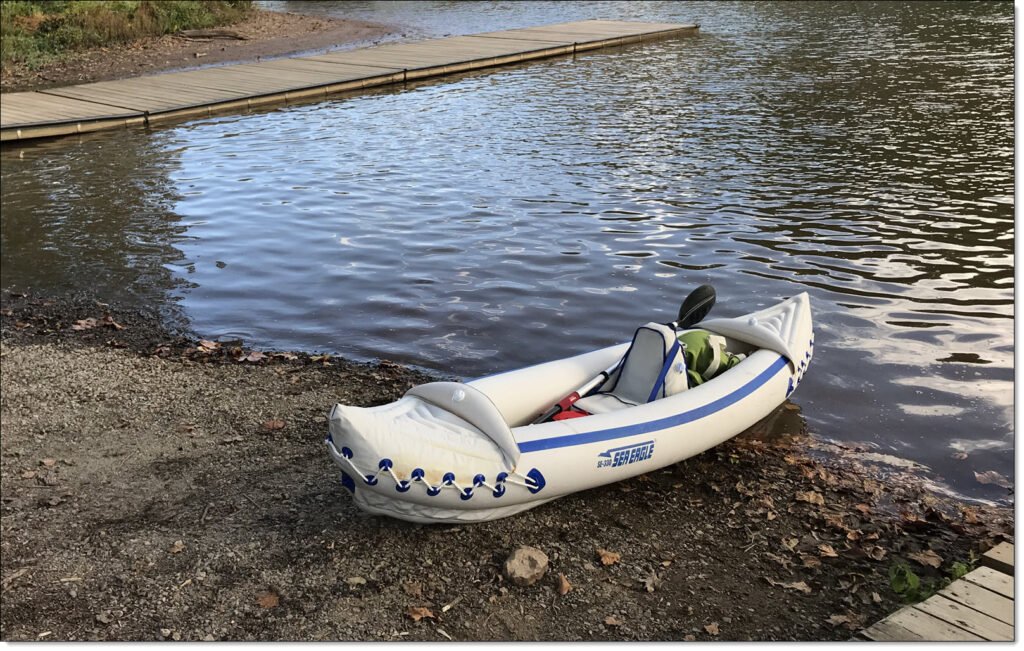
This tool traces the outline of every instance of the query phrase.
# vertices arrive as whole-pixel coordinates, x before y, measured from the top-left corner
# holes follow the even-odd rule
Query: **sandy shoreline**
[[[401,27],[359,20],[346,20],[261,10],[254,10],[253,15],[241,23],[225,27],[246,36],[248,40],[221,38],[206,40],[185,38],[172,35],[143,39],[131,44],[92,49],[80,52],[64,61],[47,64],[33,71],[22,65],[5,68],[0,83],[0,90],[7,92],[35,90],[193,68],[211,65],[253,61],[303,53],[372,45],[388,38],[399,38],[404,35]]]
[[[955,563],[1013,536],[1010,509],[973,507],[928,494],[921,485],[841,458],[817,460],[796,406],[788,404],[746,434],[692,459],[636,479],[565,497],[512,518],[473,526],[420,526],[364,515],[353,506],[322,446],[326,411],[334,401],[365,405],[386,403],[428,377],[392,364],[351,364],[342,360],[283,354],[250,361],[245,342],[203,353],[190,335],[165,332],[158,317],[100,304],[93,298],[45,298],[2,294],[2,424],[0,543],[5,608],[0,616],[3,639],[166,639],[520,640],[845,639],[901,605],[887,577],[893,562],[905,562],[924,579],[938,579]],[[552,559],[548,574],[534,587],[515,587],[501,576],[505,556],[520,543],[537,546]],[[941,558],[939,570],[913,560],[927,550]],[[596,549],[620,552],[621,561],[603,567]],[[435,617],[414,621],[409,608],[427,608]],[[557,593],[559,573],[573,585],[567,595]],[[87,317],[97,322],[82,331],[71,327]]]

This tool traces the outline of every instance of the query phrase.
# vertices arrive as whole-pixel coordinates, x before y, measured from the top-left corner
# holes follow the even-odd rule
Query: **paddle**
[[[676,321],[667,325],[675,330],[682,329],[687,329],[699,322],[711,311],[716,299],[715,289],[709,285],[702,285],[689,293],[680,306]],[[564,398],[535,420],[532,424],[538,424],[549,420],[561,411],[569,409],[574,402],[584,396],[607,380],[621,361],[621,359],[592,380]]]

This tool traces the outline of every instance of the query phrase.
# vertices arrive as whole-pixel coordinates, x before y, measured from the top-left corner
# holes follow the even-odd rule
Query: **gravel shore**
[[[864,463],[805,436],[798,406],[788,403],[742,436],[693,459],[632,480],[565,497],[512,518],[475,525],[420,526],[363,514],[354,507],[323,447],[327,411],[335,401],[368,406],[391,401],[428,376],[388,363],[359,365],[331,357],[252,350],[240,342],[214,346],[163,328],[160,319],[82,298],[36,297],[4,292],[0,346],[2,445],[0,457],[0,542],[3,600],[0,626],[5,640],[321,640],[841,640],[902,605],[888,578],[892,565],[903,562],[926,581],[939,582],[952,568],[1013,534],[1012,511],[959,503],[929,493],[913,479]],[[518,586],[502,575],[506,558],[519,545],[535,546],[550,559],[546,574],[534,585]]]

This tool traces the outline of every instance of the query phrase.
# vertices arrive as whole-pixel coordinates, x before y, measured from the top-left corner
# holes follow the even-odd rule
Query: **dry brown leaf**
[[[837,558],[838,555],[832,546],[824,543],[818,546],[819,553],[821,557]]]
[[[286,425],[286,421],[279,419],[272,419],[267,421],[262,424],[263,429],[270,431],[274,431],[283,429]]]
[[[172,545],[169,550],[171,554],[177,554],[185,550],[186,547],[184,542],[181,540],[176,540]]]
[[[1012,488],[1012,483],[1002,475],[994,470],[990,470],[983,473],[974,472],[975,476],[978,482],[984,484],[993,484],[1000,487],[1008,489]]]
[[[262,608],[268,609],[277,607],[280,602],[280,595],[272,589],[269,589],[262,592],[257,595],[257,604]]]
[[[211,352],[220,348],[220,343],[218,342],[207,340],[200,340],[197,349],[200,352],[207,353]]]
[[[715,636],[719,635],[719,626],[717,622],[713,622],[704,626],[705,631],[709,634]]]
[[[813,590],[803,581],[787,583],[774,580],[769,577],[765,577],[766,581],[773,586],[786,588],[787,589],[796,590],[809,595]]]
[[[799,539],[794,537],[782,537],[781,541],[784,547],[785,547],[791,551],[795,550],[796,547],[799,543]]]
[[[117,330],[122,330],[126,328],[114,320],[112,316],[108,315],[102,318],[102,324],[108,326],[109,326]]]
[[[871,598],[874,603],[881,603],[882,600],[880,596],[877,592],[872,592],[871,594]]]
[[[855,541],[859,540],[862,534],[861,530],[848,530],[846,538],[850,541]]]
[[[855,504],[854,509],[866,516],[871,513],[871,508],[868,504],[860,503],[856,505]]]
[[[941,566],[943,559],[935,552],[931,549],[920,552],[907,554],[908,558],[921,564],[937,568]]]
[[[768,521],[772,521],[777,518],[777,514],[776,513],[772,511],[768,511],[766,515],[766,517]]]
[[[802,501],[822,506],[824,505],[824,499],[821,493],[814,491],[808,491],[804,492],[797,492],[795,497],[798,501]]]
[[[613,615],[608,615],[604,620],[604,624],[608,626],[621,626],[623,623],[623,621]]]
[[[800,557],[802,562],[805,567],[812,568],[816,568],[821,566],[822,564],[820,560],[817,557],[806,554],[802,554]]]
[[[419,582],[404,582],[402,585],[403,591],[409,596],[417,598],[422,598],[423,595],[422,590],[422,584]]]
[[[850,623],[850,619],[847,615],[833,614],[825,621],[834,627],[840,625]]]
[[[968,453],[961,451],[957,451],[951,454],[951,458],[955,460],[965,460],[969,457]]]
[[[668,567],[672,564],[673,560],[668,559],[661,561],[661,565],[664,567]]]
[[[37,472],[32,470],[24,470],[20,476],[24,479],[32,479],[37,476]]]
[[[98,324],[96,318],[88,318],[76,321],[71,327],[72,330],[79,331],[95,328]]]
[[[264,353],[257,351],[252,351],[238,360],[241,362],[249,362],[256,363],[266,358],[266,356]]]
[[[979,524],[980,520],[977,516],[977,510],[973,508],[969,507],[963,507],[962,512],[964,521],[968,524]]]
[[[298,359],[298,356],[292,353],[284,352],[280,352],[275,354],[272,356],[279,358],[284,359],[289,361]]]
[[[880,561],[884,559],[887,553],[887,551],[882,547],[876,545],[865,550],[866,554],[873,560]]]
[[[557,589],[559,594],[564,596],[571,590],[573,586],[571,584],[563,573],[558,574],[558,582]]]
[[[45,458],[40,461],[40,465],[48,468],[52,468],[57,464],[57,460],[53,458]]]
[[[641,581],[645,587],[647,592],[654,592],[661,582],[656,572],[652,570],[651,574],[645,578]]]
[[[605,566],[609,566],[619,562],[622,554],[602,549],[597,549],[596,552],[599,557],[601,563]]]
[[[406,613],[415,623],[425,618],[432,619],[436,619],[435,616],[429,608],[417,606],[418,607],[410,607]]]

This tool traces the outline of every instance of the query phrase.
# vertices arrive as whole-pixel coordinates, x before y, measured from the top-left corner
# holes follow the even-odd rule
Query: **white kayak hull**
[[[354,493],[355,503],[365,511],[415,522],[465,522],[490,520],[514,514],[568,494],[647,473],[692,457],[746,430],[780,406],[797,387],[813,355],[813,336],[808,296],[803,293],[766,310],[736,319],[715,319],[699,326],[756,348],[741,363],[700,386],[649,403],[606,413],[534,425],[528,424],[554,402],[588,381],[624,355],[626,344],[464,383],[433,383],[415,388],[399,401],[381,407],[366,409],[336,405],[331,414],[327,450],[343,470],[342,483]]]

